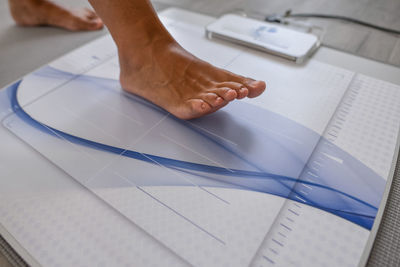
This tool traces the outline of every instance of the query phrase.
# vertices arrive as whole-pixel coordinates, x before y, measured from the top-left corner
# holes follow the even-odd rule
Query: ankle
[[[127,41],[122,44],[117,44],[118,48],[118,52],[121,72],[121,76],[139,72],[142,69],[148,67],[152,64],[157,61],[168,60],[168,56],[172,54],[174,49],[180,45],[168,35],[164,35],[161,33],[160,35],[156,35],[152,38],[147,40],[143,39],[139,40],[135,39],[131,41]]]

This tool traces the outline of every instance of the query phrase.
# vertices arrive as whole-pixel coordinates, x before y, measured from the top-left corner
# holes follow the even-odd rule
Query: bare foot
[[[122,87],[127,91],[140,96],[163,108],[177,117],[183,119],[190,119],[200,117],[216,111],[235,99],[241,99],[245,97],[253,98],[260,95],[265,89],[265,82],[255,80],[237,75],[214,66],[197,58],[185,50],[175,41],[167,37],[168,41],[162,40],[151,42],[136,53],[132,48],[128,55],[120,52],[120,60],[121,70],[120,79]]]
[[[10,9],[12,16],[17,24],[21,26],[41,26],[43,25],[60,27],[71,31],[92,30],[97,30],[103,28],[103,21],[98,17],[94,11],[87,9],[75,10],[71,10],[64,8],[46,0],[9,0]]]
[[[134,1],[130,0],[113,0],[111,4],[103,0],[88,0],[106,24],[118,48],[120,68],[120,79],[121,85],[126,91],[140,96],[163,108],[177,117],[183,119],[190,119],[200,117],[220,109],[234,99],[259,96],[265,89],[265,83],[237,75],[211,65],[195,57],[180,46],[169,33],[159,19],[149,0]]]

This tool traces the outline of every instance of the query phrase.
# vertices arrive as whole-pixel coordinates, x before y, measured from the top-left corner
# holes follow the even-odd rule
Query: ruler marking
[[[272,241],[279,245],[279,246],[284,247],[283,243],[280,242],[273,238],[272,237]]]
[[[292,229],[288,226],[282,223],[280,223],[281,226],[290,231],[292,231]]]
[[[263,258],[272,264],[275,264],[275,262],[271,259],[264,255],[263,254]]]

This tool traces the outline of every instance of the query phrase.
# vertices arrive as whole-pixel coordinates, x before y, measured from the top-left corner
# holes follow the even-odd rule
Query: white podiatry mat
[[[206,39],[203,28],[212,18],[171,8],[160,15],[163,23],[183,47],[197,56],[217,66],[242,75],[266,81],[268,90],[258,98],[235,101],[216,113],[194,120],[182,121],[145,100],[124,92],[118,82],[119,68],[116,48],[110,36],[100,38],[35,71],[0,92],[1,139],[0,166],[0,232],[30,264],[48,266],[354,266],[365,262],[372,244],[393,174],[393,163],[397,159],[400,118],[400,86],[359,73],[311,59],[305,65],[299,65],[222,41]]]

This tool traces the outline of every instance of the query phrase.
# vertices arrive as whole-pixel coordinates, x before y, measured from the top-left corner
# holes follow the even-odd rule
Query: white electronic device
[[[274,24],[248,18],[233,14],[228,14],[221,17],[212,23],[206,26],[206,33],[208,38],[220,38],[260,50],[289,59],[297,63],[301,63],[319,47],[320,43],[318,37],[312,34],[300,32],[283,27],[277,26]]]

